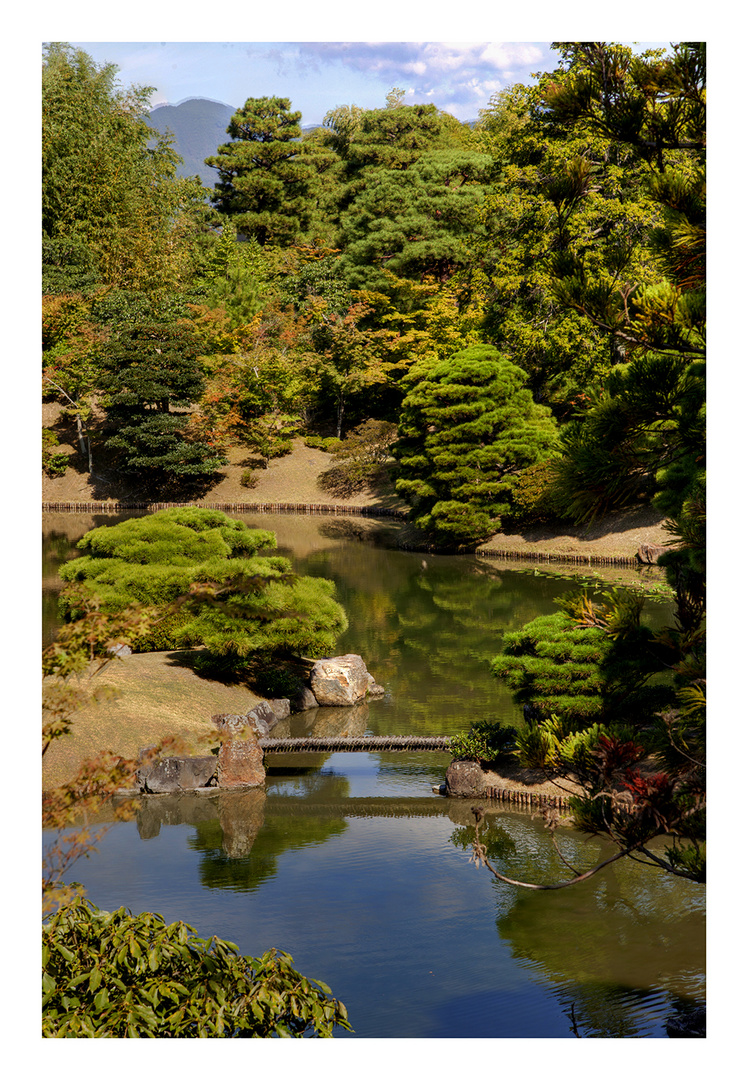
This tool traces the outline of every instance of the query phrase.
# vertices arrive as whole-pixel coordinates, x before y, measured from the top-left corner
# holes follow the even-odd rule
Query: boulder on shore
[[[379,687],[369,673],[361,656],[356,654],[347,654],[340,656],[318,660],[312,668],[310,679],[311,690],[320,706],[341,706],[352,705],[363,700],[369,694],[384,692],[383,688]]]
[[[218,759],[213,755],[198,757],[168,757],[140,767],[136,772],[136,780],[139,787],[144,793],[153,794],[173,793],[203,788],[215,783]]]
[[[657,564],[659,557],[672,549],[662,545],[645,544],[640,546],[637,552],[637,558],[639,562],[648,565],[652,565]]]
[[[266,727],[266,723],[263,717],[253,717],[251,712],[245,716],[229,714],[218,714],[211,718],[221,737],[221,745],[218,753],[217,782],[219,787],[251,787],[264,785],[265,779],[265,771],[263,763],[263,751],[259,744],[258,728]],[[267,712],[274,716],[271,709],[267,705]]]
[[[447,769],[445,779],[446,794],[450,796],[465,797],[479,797],[485,795],[487,786],[486,776],[479,762],[468,760],[453,760]]]

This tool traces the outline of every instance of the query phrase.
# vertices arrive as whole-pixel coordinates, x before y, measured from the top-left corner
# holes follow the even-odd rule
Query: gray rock
[[[291,706],[290,699],[285,698],[279,699],[269,699],[267,703],[275,714],[277,722],[289,718],[291,711]]]
[[[319,660],[313,666],[310,679],[311,689],[320,706],[339,706],[352,705],[365,698],[369,683],[367,669],[362,657],[356,654],[347,654],[342,656]]]
[[[446,794],[450,796],[463,797],[479,797],[485,795],[487,785],[485,775],[479,763],[474,761],[458,760],[451,762],[447,769],[445,779]]]
[[[206,787],[215,780],[218,762],[214,754],[203,757],[186,758],[174,757],[164,758],[139,768],[136,772],[137,783],[144,792],[153,794],[170,793],[193,790]]]
[[[246,717],[246,722],[251,726],[258,737],[266,737],[278,722],[279,718],[271,703],[267,701],[261,701],[249,711]]]
[[[122,657],[132,655],[132,648],[124,643],[117,643],[108,647],[107,652],[118,657]]]
[[[319,703],[311,690],[304,686],[297,696],[291,702],[292,710],[295,714],[319,707]]]

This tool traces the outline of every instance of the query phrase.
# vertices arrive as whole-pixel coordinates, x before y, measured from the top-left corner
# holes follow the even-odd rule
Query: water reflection
[[[468,863],[474,823],[470,801],[434,797],[431,786],[443,779],[448,755],[392,754],[267,755],[264,790],[142,799],[135,823],[115,824],[95,854],[76,869],[93,902],[106,909],[153,910],[236,942],[241,951],[255,956],[274,944],[289,951],[300,969],[328,983],[347,1004],[358,1038],[662,1037],[666,1014],[704,997],[704,889],[623,860],[590,881],[560,892],[534,893],[501,884]],[[282,721],[274,735],[445,734],[466,729],[475,717],[517,718],[511,699],[487,669],[505,631],[554,610],[553,599],[570,588],[569,581],[506,569],[475,558],[424,556],[375,547],[350,536],[355,522],[279,517],[245,519],[277,532],[280,549],[292,556],[296,570],[333,578],[351,624],[339,650],[361,653],[387,696],[354,709],[309,711]],[[512,877],[555,881],[569,872],[554,852],[540,817],[492,808],[484,824],[490,859]],[[58,563],[74,554],[66,522],[52,521],[45,550],[45,585],[51,609]],[[566,829],[558,837],[565,859],[588,868],[604,852],[600,842]],[[114,519],[70,516],[75,534]],[[668,607],[659,604],[649,614],[664,622]]]
[[[383,700],[372,702],[365,729],[374,734],[451,734],[466,730],[476,717],[521,725],[521,715],[504,684],[492,677],[488,663],[500,650],[504,633],[542,614],[555,612],[554,600],[572,588],[571,581],[536,570],[522,572],[473,556],[439,556],[395,550],[370,542],[376,534],[396,532],[398,525],[365,519],[236,514],[250,526],[276,532],[279,552],[290,557],[298,573],[328,577],[336,583],[337,595],[348,614],[349,628],[338,644],[338,651],[360,653],[386,693]],[[52,627],[59,580],[55,571],[60,562],[77,554],[74,543],[90,528],[129,516],[50,515],[45,518],[45,624]],[[669,610],[666,604],[647,603],[647,618],[657,626],[664,624]],[[303,730],[315,720],[303,714],[292,722]]]
[[[472,800],[443,799],[431,794],[430,782],[441,770],[441,754],[277,755],[264,789],[208,795],[158,796],[141,799],[136,822],[115,825],[79,873],[92,901],[107,909],[123,903],[133,910],[155,910],[236,942],[241,950],[254,956],[274,944],[290,952],[300,969],[325,980],[348,1005],[358,1038],[484,1038],[663,1037],[666,1017],[704,997],[704,889],[623,860],[586,883],[559,892],[534,893],[501,884],[468,862],[473,832]],[[492,862],[513,876],[549,881],[566,875],[540,818],[488,804],[483,829]],[[566,861],[586,867],[606,853],[601,842],[564,828],[558,839]]]
[[[553,989],[579,1037],[623,1038],[642,1035],[661,1024],[674,1010],[673,1004],[704,1000],[705,940],[704,888],[625,859],[610,866],[588,881],[558,891],[540,892],[494,883],[497,934],[511,946],[512,953],[533,978],[541,978]],[[481,836],[495,869],[519,880],[548,883],[568,879],[569,871],[531,815],[505,814],[487,818]],[[616,849],[603,839],[584,837],[572,830],[561,830],[558,843],[565,860],[577,869],[586,869],[609,856]],[[453,843],[464,848],[471,844],[473,829],[462,829],[453,834]]]

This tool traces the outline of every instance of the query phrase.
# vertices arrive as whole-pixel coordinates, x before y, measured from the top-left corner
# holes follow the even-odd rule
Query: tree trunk
[[[89,474],[92,473],[92,456],[90,435],[86,432],[84,436],[83,425],[79,414],[76,418],[77,431],[80,451],[82,455],[87,457],[88,469]]]

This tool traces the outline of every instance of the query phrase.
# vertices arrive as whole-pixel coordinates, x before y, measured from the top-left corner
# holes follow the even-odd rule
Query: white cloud
[[[299,44],[296,54],[285,53],[285,60],[302,68],[340,66],[389,87],[408,85],[407,101],[433,101],[462,119],[472,118],[476,109],[485,105],[492,94],[517,82],[529,82],[534,71],[555,66],[548,43],[442,42],[312,42]]]

